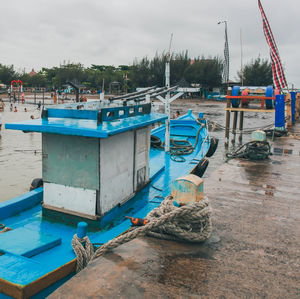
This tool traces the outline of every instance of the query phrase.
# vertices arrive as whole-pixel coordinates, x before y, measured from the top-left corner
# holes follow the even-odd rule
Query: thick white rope
[[[208,198],[206,197],[199,201],[191,204],[179,207],[174,206],[172,196],[168,196],[161,204],[160,206],[149,213],[146,218],[147,222],[144,226],[131,228],[125,233],[113,239],[100,247],[94,252],[92,252],[93,248],[87,237],[80,240],[75,234],[71,243],[77,257],[77,273],[81,270],[92,260],[115,248],[136,238],[136,237],[146,235],[162,239],[183,241],[188,242],[200,242],[204,241],[210,237],[212,229],[211,216],[211,207],[210,209]],[[85,247],[81,245],[85,241]]]
[[[94,250],[93,246],[90,242],[88,237],[86,236],[83,238],[79,238],[76,233],[73,237],[72,242],[72,247],[75,253],[77,258],[77,262],[76,271],[78,272],[85,268],[90,260],[94,252]]]

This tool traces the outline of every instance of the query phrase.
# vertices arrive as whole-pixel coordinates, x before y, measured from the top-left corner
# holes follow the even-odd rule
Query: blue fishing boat
[[[41,118],[17,123],[6,124],[7,129],[21,130],[25,132],[40,132],[42,136],[42,157],[43,179],[33,181],[32,191],[0,204],[0,298],[15,297],[13,298],[44,297],[76,273],[76,257],[72,249],[71,240],[76,232],[78,223],[84,221],[87,225],[89,240],[97,247],[120,235],[131,227],[132,223],[127,217],[144,218],[150,211],[159,206],[164,197],[171,193],[171,183],[179,177],[190,173],[202,177],[208,162],[204,157],[213,155],[217,145],[216,140],[209,138],[203,114],[195,115],[190,111],[185,115],[153,129],[154,124],[165,122],[169,116],[151,111],[151,103],[135,103],[111,101],[76,103],[45,107]],[[164,151],[169,140],[166,140],[166,125],[170,134],[170,149]]]

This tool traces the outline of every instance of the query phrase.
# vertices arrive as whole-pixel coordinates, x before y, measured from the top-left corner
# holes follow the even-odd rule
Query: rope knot
[[[78,272],[85,268],[91,259],[94,253],[94,248],[90,241],[88,237],[86,236],[83,238],[79,238],[76,233],[73,237],[72,242],[72,247],[75,253],[77,258],[77,262],[76,271]]]
[[[211,213],[211,209],[209,205],[209,201],[207,197],[197,202],[179,207],[174,206],[172,196],[167,196],[159,207],[152,210],[145,219],[141,219],[143,226],[134,226],[125,233],[113,239],[101,246],[94,252],[94,249],[87,236],[81,239],[75,234],[72,240],[72,245],[77,257],[77,272],[85,268],[90,261],[117,247],[134,239],[139,236],[145,236],[145,235],[168,240],[173,240],[193,242],[202,242],[209,238],[212,232]],[[133,218],[133,221],[139,222],[137,218]]]

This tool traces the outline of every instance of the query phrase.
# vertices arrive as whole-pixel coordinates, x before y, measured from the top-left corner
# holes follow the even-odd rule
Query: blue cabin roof
[[[165,120],[167,116],[163,114],[151,112],[151,104],[135,105],[131,106],[109,105],[102,105],[98,102],[89,102],[87,103],[80,103],[61,105],[46,107],[42,114],[42,118],[13,123],[9,123],[5,125],[5,129],[10,129],[21,130],[27,132],[31,132],[52,133],[64,135],[72,135],[90,137],[103,138],[123,132],[138,128],[143,127],[156,122]]]

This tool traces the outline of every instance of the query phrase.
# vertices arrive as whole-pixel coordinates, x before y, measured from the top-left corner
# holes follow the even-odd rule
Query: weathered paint
[[[148,127],[141,129],[136,130],[135,147],[135,156],[134,171],[135,175],[134,176],[134,190],[140,189],[144,184],[148,182],[149,178],[149,160],[150,144],[150,140],[151,128],[149,125]]]
[[[180,206],[180,205],[184,204],[185,205],[201,200],[203,197],[203,180],[199,177],[195,175],[191,174],[190,174],[183,177],[181,177],[173,181],[171,187],[172,188],[171,195],[173,196],[174,202],[175,204]]]
[[[65,186],[60,184],[49,183],[45,182],[44,185],[44,204],[54,207],[76,212],[89,215],[96,216],[96,190],[92,190],[88,189],[69,186]]]
[[[129,131],[109,138],[101,140],[100,147],[100,213],[103,214],[110,210],[113,207],[133,195],[133,172],[134,150],[134,131]]]
[[[79,136],[70,136],[54,134],[42,134],[42,145],[43,157],[42,161],[43,171],[43,180],[46,182],[75,187],[95,190],[99,190],[99,139],[95,138],[90,138]]]

